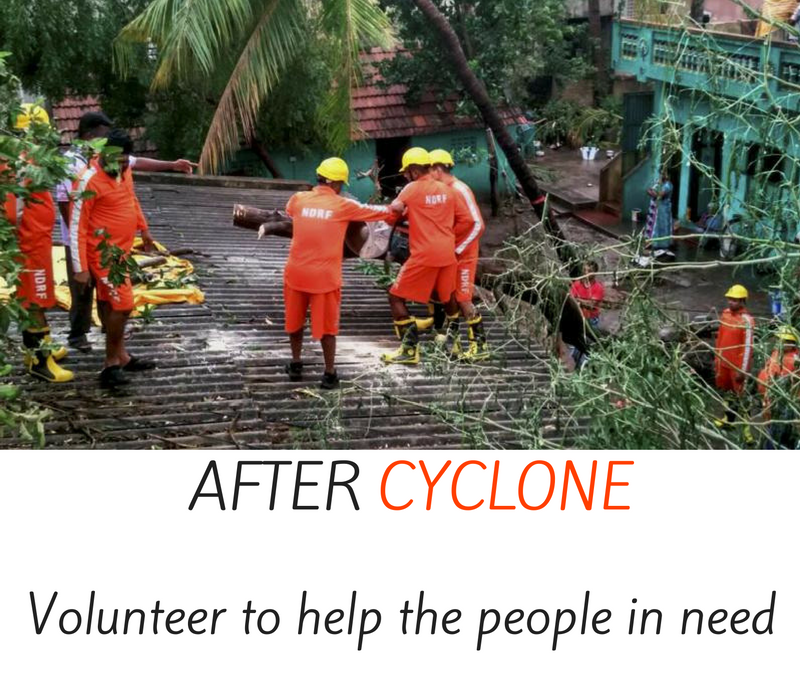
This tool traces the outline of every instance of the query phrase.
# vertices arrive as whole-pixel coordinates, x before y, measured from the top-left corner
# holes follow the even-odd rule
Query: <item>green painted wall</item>
[[[472,188],[479,200],[489,201],[489,173],[486,138],[484,130],[465,130],[411,137],[411,146],[419,146],[427,149],[442,148],[456,154],[466,148],[478,154],[478,162],[473,164],[457,163],[453,173]],[[349,191],[362,201],[368,200],[373,193],[373,184],[369,178],[358,179],[355,172],[368,170],[375,160],[375,141],[355,142],[343,155],[349,166],[351,175]],[[329,155],[319,152],[295,153],[279,150],[270,153],[285,178],[315,182],[315,170],[320,161]],[[229,167],[229,171],[243,171],[248,175],[258,177],[269,177],[266,168],[251,151],[241,151]],[[501,193],[513,185],[514,179],[503,153],[499,152],[499,163],[500,175],[497,185]],[[508,176],[503,176],[504,170]]]

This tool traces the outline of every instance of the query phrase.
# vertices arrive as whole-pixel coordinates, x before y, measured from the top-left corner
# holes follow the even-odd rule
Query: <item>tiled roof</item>
[[[78,136],[78,126],[80,118],[84,113],[91,111],[102,111],[99,100],[95,97],[90,96],[76,97],[66,98],[52,107],[52,118],[55,128],[61,132],[61,141],[65,146]],[[134,151],[139,156],[150,156],[155,155],[156,151],[155,145],[145,140],[143,127],[135,127],[129,130],[135,144]]]
[[[353,91],[352,104],[356,125],[353,138],[359,140],[400,137],[482,127],[482,122],[473,116],[461,116],[457,114],[457,97],[453,95],[443,98],[432,91],[426,91],[415,104],[406,104],[407,87],[402,85],[380,86],[379,62],[394,58],[398,51],[375,48],[361,54],[364,83]],[[500,111],[507,125],[525,122],[524,117],[519,109],[505,109]]]

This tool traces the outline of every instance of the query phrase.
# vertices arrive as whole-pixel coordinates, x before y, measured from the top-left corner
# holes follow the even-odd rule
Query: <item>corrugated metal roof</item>
[[[29,395],[54,411],[46,426],[48,448],[226,448],[323,447],[362,448],[403,447],[438,448],[483,445],[513,447],[519,444],[518,435],[509,429],[542,401],[520,377],[539,377],[543,386],[549,382],[542,349],[534,343],[524,346],[508,336],[499,319],[489,312],[484,315],[496,354],[490,362],[474,366],[429,361],[417,367],[384,367],[378,355],[396,346],[386,295],[350,261],[345,262],[341,333],[338,344],[338,362],[343,391],[323,393],[316,390],[323,366],[318,342],[306,342],[306,382],[290,383],[283,370],[290,349],[283,327],[282,276],[289,241],[274,238],[257,241],[254,233],[232,228],[231,211],[236,201],[266,208],[283,207],[291,192],[140,183],[137,188],[155,237],[173,249],[189,248],[206,301],[202,306],[167,306],[155,308],[153,324],[137,327],[128,345],[132,354],[158,361],[158,369],[135,376],[133,385],[116,395],[100,389],[96,377],[103,360],[103,336],[93,331],[94,351],[89,355],[72,354],[67,365],[76,371],[76,382],[55,387],[22,375],[18,366],[18,378]],[[50,314],[55,337],[65,338],[66,314],[57,310]],[[458,426],[444,416],[450,411],[467,417]],[[0,447],[20,446],[19,441],[0,439]]]

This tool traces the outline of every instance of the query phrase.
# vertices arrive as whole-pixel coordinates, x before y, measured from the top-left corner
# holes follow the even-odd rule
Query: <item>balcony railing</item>
[[[633,20],[622,19],[615,22],[612,58],[612,66],[617,73],[633,74],[641,81],[658,81],[736,98],[761,100],[767,91],[783,108],[798,111],[800,100],[800,49],[797,45],[760,39],[753,37],[668,26]]]

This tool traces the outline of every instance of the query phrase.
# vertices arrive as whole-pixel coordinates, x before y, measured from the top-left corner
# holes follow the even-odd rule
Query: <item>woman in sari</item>
[[[661,177],[660,182],[651,188],[647,192],[651,199],[645,232],[645,236],[651,243],[654,250],[670,248],[673,231],[672,202],[673,186],[669,179],[668,173],[664,172]]]

